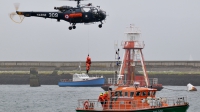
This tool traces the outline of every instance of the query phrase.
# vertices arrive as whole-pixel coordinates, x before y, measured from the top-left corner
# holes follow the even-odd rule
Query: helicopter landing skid
[[[69,30],[76,29],[76,26],[75,25],[77,24],[73,23],[72,26],[69,26]]]
[[[101,24],[98,25],[99,28],[103,28],[102,27],[103,22],[101,21],[100,20]]]
[[[98,27],[101,28],[102,28],[102,24],[99,24]]]

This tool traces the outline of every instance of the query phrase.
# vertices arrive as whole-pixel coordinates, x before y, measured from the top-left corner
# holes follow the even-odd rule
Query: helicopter
[[[102,28],[103,21],[102,23],[102,21],[106,19],[106,12],[101,9],[100,10],[100,6],[92,6],[92,3],[89,3],[85,5],[80,5],[80,1],[86,1],[84,0],[66,0],[69,1],[77,1],[77,6],[75,7],[70,6],[66,6],[54,7],[55,11],[56,10],[58,11],[50,12],[43,12],[25,11],[18,11],[19,5],[20,4],[15,4],[16,12],[14,12],[10,14],[10,18],[15,22],[17,23],[21,23],[23,21],[24,17],[41,17],[47,19],[45,18],[57,19],[57,22],[60,22],[60,20],[63,20],[70,23],[69,30],[76,29],[76,24],[79,23],[86,23],[84,24],[99,22],[101,23],[97,26],[100,28]],[[16,22],[13,18],[15,15],[19,15],[20,17],[20,22]]]

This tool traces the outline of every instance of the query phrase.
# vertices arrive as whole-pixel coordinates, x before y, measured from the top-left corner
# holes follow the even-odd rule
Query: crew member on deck
[[[100,102],[103,108],[104,104],[104,97],[102,92],[99,97],[98,102]]]
[[[91,58],[89,57],[89,53],[86,59],[86,71],[87,75],[90,69],[91,62]]]
[[[105,101],[104,103],[105,105],[108,100],[108,92],[106,90],[104,94],[103,93],[104,101]]]

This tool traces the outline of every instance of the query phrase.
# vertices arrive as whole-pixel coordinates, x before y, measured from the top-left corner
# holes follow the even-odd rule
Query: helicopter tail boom
[[[60,13],[56,12],[32,12],[34,11],[27,12],[17,11],[15,12],[19,15],[22,15],[26,17],[32,17],[30,16],[40,17],[47,18],[58,19],[58,18],[60,15]]]
[[[22,15],[26,17],[30,17],[31,16],[31,12],[23,12],[17,11],[15,12],[19,15]]]

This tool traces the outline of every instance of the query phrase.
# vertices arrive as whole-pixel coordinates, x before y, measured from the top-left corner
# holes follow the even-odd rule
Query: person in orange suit
[[[106,104],[108,100],[108,92],[106,90],[104,94],[103,93],[104,101],[105,101],[104,104]]]
[[[89,57],[89,53],[86,59],[86,71],[87,75],[90,69],[91,62],[91,58]]]
[[[104,97],[102,92],[99,96],[98,102],[100,102],[103,108],[104,104]]]

